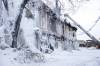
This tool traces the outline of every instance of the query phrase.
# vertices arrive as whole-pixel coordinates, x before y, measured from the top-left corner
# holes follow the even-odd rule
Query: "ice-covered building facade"
[[[54,50],[58,49],[69,50],[76,49],[77,41],[76,34],[77,28],[73,26],[65,20],[61,20],[52,9],[48,7],[45,3],[40,0],[29,0],[29,1],[26,5],[23,12],[21,21],[20,25],[20,29],[18,34],[20,35],[18,35],[17,46],[18,44],[17,48],[21,47],[24,43],[25,44],[32,48],[30,49],[36,48],[45,53],[49,53],[53,51]],[[24,0],[17,0],[19,1],[12,0],[8,0],[8,10],[7,12],[5,8],[4,9],[4,5],[2,5],[2,9],[0,5],[0,12],[2,12],[1,18],[0,20],[1,20],[0,24],[2,24],[2,26],[0,27],[3,32],[4,33],[0,32],[0,33],[4,34],[0,37],[2,38],[3,36],[4,43],[9,44],[11,47],[12,43],[12,39],[13,41],[12,34],[14,27],[16,19],[17,16],[19,12],[19,8],[21,4],[21,2]],[[2,3],[1,1],[0,3]]]
[[[37,1],[30,1],[29,3],[26,7],[27,11],[26,9],[26,16],[28,17],[33,15],[30,15],[30,10],[32,14],[33,13],[35,18],[33,19],[38,19],[36,22],[35,20],[36,24],[35,22],[36,26],[34,26],[38,28],[35,32],[36,41],[35,44],[36,42],[36,47],[42,51],[45,52],[50,52],[47,50],[51,49],[54,50],[58,48],[63,48],[61,49],[67,50],[71,49],[71,50],[76,48],[75,45],[77,42],[76,34],[77,28],[73,26],[65,20],[62,20],[58,17],[57,16],[53,11],[53,10],[49,8],[46,4],[41,1],[35,0]],[[38,17],[35,17],[35,13],[37,16]],[[36,12],[33,12],[34,11]]]

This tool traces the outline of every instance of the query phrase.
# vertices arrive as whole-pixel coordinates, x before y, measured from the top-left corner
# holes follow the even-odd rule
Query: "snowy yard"
[[[56,50],[51,54],[45,54],[45,62],[37,63],[33,62],[29,63],[20,63],[16,61],[15,57],[17,56],[18,52],[17,50],[16,52],[12,49],[0,50],[0,66],[100,66],[100,50],[92,48],[86,49],[88,48],[80,48],[80,50],[73,50],[71,53],[70,51],[68,52],[69,51]]]

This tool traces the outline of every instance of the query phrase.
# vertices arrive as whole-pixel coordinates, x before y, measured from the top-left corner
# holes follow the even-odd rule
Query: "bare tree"
[[[65,8],[63,9],[68,11],[66,12],[75,13],[85,2],[89,2],[91,0],[65,0],[66,5],[64,6]]]
[[[25,7],[25,6],[28,2],[30,0],[24,0],[21,5],[19,13],[17,17],[17,21],[16,19],[15,24],[14,30],[12,34],[13,39],[12,44],[12,48],[17,48],[17,42],[18,32],[20,27],[20,23],[22,18],[23,11]]]

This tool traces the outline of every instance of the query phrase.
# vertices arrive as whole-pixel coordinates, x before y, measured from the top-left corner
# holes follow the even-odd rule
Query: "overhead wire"
[[[95,22],[89,29],[87,32],[89,32],[96,26],[100,19],[100,15],[97,20]],[[85,33],[83,32],[80,33],[80,34],[77,35],[83,35]]]
[[[89,28],[87,32],[90,32],[96,25],[99,21],[100,20],[100,16],[96,19],[98,20],[95,20],[94,24]],[[62,1],[58,0],[60,4],[60,7],[61,5],[63,9],[64,7],[61,2]],[[84,32],[79,33],[81,34],[77,34],[80,35],[84,35]],[[69,0],[69,1],[70,1],[71,0]]]

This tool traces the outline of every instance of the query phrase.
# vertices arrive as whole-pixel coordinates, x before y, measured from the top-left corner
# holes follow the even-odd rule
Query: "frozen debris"
[[[0,49],[2,50],[6,50],[4,49],[11,47],[9,45],[5,44],[0,44]]]
[[[0,50],[0,65],[5,66],[67,66],[65,65],[70,66],[100,66],[100,50],[96,49],[92,50],[85,48],[80,48],[80,50],[78,51],[75,50],[71,52],[60,50],[62,49],[56,50],[52,53],[50,54],[44,54],[44,56],[39,54],[35,52],[33,52],[27,49],[28,50],[23,49],[25,50],[21,50],[19,51],[15,49],[9,48],[5,49],[7,50]],[[42,60],[45,55],[45,57],[43,63],[40,59],[39,61],[40,57]],[[39,56],[39,58],[36,57]],[[33,58],[34,56],[35,58],[35,59]],[[38,58],[38,62],[37,60]]]
[[[18,52],[18,56],[16,58],[17,61],[21,63],[25,63],[38,62],[44,62],[45,58],[43,57],[45,56],[39,53],[32,52],[31,50],[24,50],[26,49],[22,50]]]

